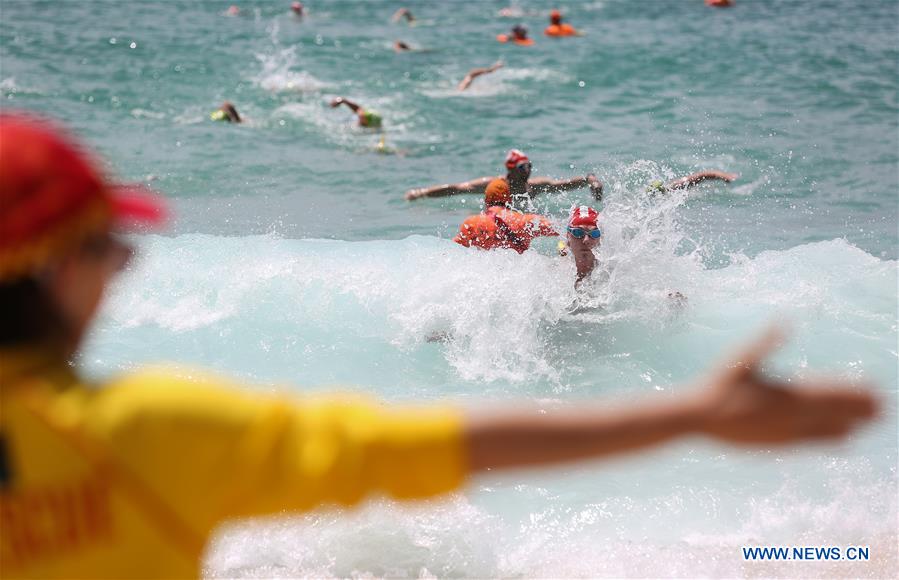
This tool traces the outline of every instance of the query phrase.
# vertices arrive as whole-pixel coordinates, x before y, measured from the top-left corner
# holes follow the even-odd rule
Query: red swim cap
[[[576,206],[572,207],[571,213],[568,225],[571,227],[579,227],[588,226],[597,227],[598,212],[593,208],[583,205],[585,206]]]
[[[562,19],[562,15],[560,11],[558,10],[552,10],[550,14],[550,19],[552,24],[560,24]]]
[[[0,280],[10,280],[35,272],[71,250],[86,237],[109,229],[117,222],[140,222],[156,224],[165,220],[165,210],[161,199],[142,187],[113,185],[103,178],[87,155],[63,133],[51,125],[22,114],[0,114]]]
[[[505,166],[509,169],[513,169],[519,165],[523,163],[530,163],[529,159],[521,150],[513,149],[508,152],[505,162]]]

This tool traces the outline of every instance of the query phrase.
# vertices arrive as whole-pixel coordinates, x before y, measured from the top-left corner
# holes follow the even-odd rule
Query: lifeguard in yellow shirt
[[[85,381],[71,361],[112,277],[125,266],[133,250],[113,232],[133,220],[158,224],[165,216],[160,200],[145,192],[110,184],[80,148],[56,128],[23,114],[0,114],[0,406],[0,575],[11,578],[178,578],[198,576],[201,553],[212,530],[224,520],[289,510],[305,510],[327,503],[355,504],[371,493],[384,493],[400,499],[429,497],[455,489],[470,475],[488,469],[534,466],[635,451],[687,435],[705,435],[736,444],[758,447],[842,436],[875,413],[876,403],[868,392],[837,383],[829,389],[795,380],[789,385],[759,376],[756,365],[772,346],[771,336],[748,348],[698,384],[694,394],[619,410],[588,406],[543,414],[514,411],[477,417],[451,407],[399,408],[357,399],[259,396],[210,374],[159,369],[129,372],[98,385]]]

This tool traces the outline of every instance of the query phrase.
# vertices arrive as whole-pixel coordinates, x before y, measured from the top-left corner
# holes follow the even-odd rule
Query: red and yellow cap
[[[583,205],[572,207],[571,213],[568,225],[570,227],[583,227],[588,226],[597,227],[597,222],[599,214],[596,210],[588,206]]]
[[[511,149],[507,154],[505,161],[505,166],[509,169],[513,169],[519,165],[523,163],[530,163],[529,158],[522,151],[515,149]]]
[[[512,201],[511,191],[508,182],[504,179],[500,178],[496,178],[489,183],[485,191],[485,206],[506,205]]]
[[[32,116],[19,113],[0,113],[0,281],[7,281],[36,272],[69,251],[87,236],[116,227],[141,223],[157,225],[165,220],[166,212],[161,198],[140,186],[112,185],[103,178],[89,158],[68,136],[57,128]]]

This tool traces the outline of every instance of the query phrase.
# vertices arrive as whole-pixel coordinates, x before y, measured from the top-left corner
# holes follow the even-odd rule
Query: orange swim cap
[[[485,206],[506,205],[512,201],[511,191],[508,182],[504,179],[498,178],[491,181],[488,185],[485,191]]]

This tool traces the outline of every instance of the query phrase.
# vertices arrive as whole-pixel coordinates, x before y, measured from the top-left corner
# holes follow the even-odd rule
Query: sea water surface
[[[897,569],[897,195],[899,176],[899,6],[896,2],[738,0],[730,10],[710,10],[699,0],[569,0],[559,6],[586,37],[556,40],[541,36],[551,3],[520,2],[515,20],[497,16],[507,2],[410,2],[417,26],[390,23],[399,1],[307,1],[308,16],[298,20],[281,1],[0,1],[0,94],[4,107],[51,114],[95,147],[111,175],[148,183],[169,198],[177,217],[164,233],[135,235],[142,256],[116,285],[80,362],[96,377],[162,360],[214,368],[265,392],[277,383],[302,392],[341,386],[395,401],[450,400],[479,410],[524,401],[544,410],[596,399],[678,398],[714,360],[776,319],[788,321],[792,340],[771,361],[770,373],[805,377],[824,372],[877,384],[884,403],[883,417],[844,444],[775,451],[743,451],[692,438],[637,457],[547,472],[485,477],[443,500],[403,506],[379,498],[360,508],[228,524],[211,543],[203,568],[208,577],[377,576],[506,577],[678,576],[891,577]],[[480,209],[477,195],[404,202],[406,189],[500,173],[506,149],[527,151],[537,174],[561,177],[593,172],[605,183],[599,270],[580,293],[573,290],[574,266],[543,239],[527,254],[470,251],[450,241],[461,219]],[[740,546],[870,546],[870,562],[744,562]],[[647,182],[711,168],[740,173],[739,180],[653,198],[643,191]],[[326,106],[337,95],[377,109],[385,118],[383,135],[354,127],[350,113]],[[592,201],[586,190],[536,198],[535,207],[561,224],[570,205]],[[537,44],[528,48],[498,44],[493,38],[519,21],[528,25]],[[460,94],[454,87],[469,69],[501,60],[506,66]],[[247,120],[240,126],[211,123],[208,114],[228,98]],[[402,38],[422,52],[394,54],[393,40]],[[375,152],[382,135],[397,154]],[[667,297],[675,290],[688,297],[680,306]],[[242,9],[236,18],[224,15],[232,2]]]

